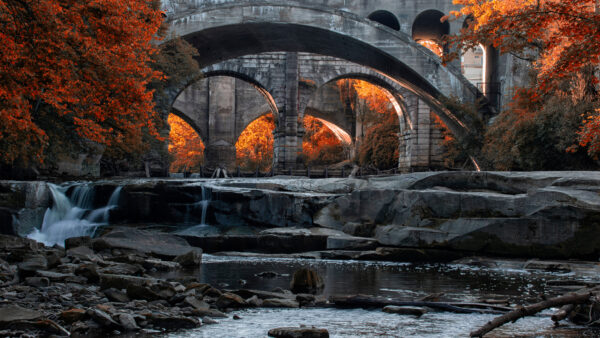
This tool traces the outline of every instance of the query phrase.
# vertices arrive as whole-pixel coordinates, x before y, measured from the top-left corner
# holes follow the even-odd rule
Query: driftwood
[[[571,312],[575,309],[575,305],[573,304],[568,304],[563,306],[551,316],[551,319],[556,323],[566,318],[570,312]]]
[[[514,322],[523,317],[527,316],[531,316],[543,310],[553,307],[557,307],[572,304],[582,304],[588,302],[593,294],[589,293],[585,293],[581,294],[571,294],[548,299],[544,301],[523,307],[522,306],[512,311],[494,319],[479,329],[470,333],[470,337],[481,337],[492,330],[509,322]]]
[[[398,306],[407,306],[426,307],[440,311],[443,311],[459,313],[469,313],[502,314],[511,309],[503,308],[501,311],[500,307],[491,305],[474,303],[449,303],[441,302],[419,301],[407,301],[361,295],[354,295],[352,296],[331,296],[329,299],[331,303],[338,307],[349,308],[382,308],[389,305]]]

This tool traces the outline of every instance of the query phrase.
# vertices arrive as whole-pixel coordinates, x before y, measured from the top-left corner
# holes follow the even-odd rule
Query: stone
[[[138,276],[142,275],[145,271],[144,268],[139,265],[135,264],[119,263],[110,263],[108,266],[100,268],[99,271],[100,273],[111,274],[121,275]]]
[[[91,317],[93,321],[97,323],[103,327],[107,329],[118,329],[120,328],[120,324],[119,324],[112,319],[107,313],[99,309],[89,308],[86,313]]]
[[[413,315],[419,317],[428,312],[425,308],[401,306],[395,306],[389,305],[384,307],[382,311],[388,313],[398,314],[403,315]]]
[[[239,296],[233,293],[232,293],[227,292],[220,295],[215,304],[218,308],[222,309],[233,308],[237,308],[246,307],[247,305],[242,297]]]
[[[78,237],[72,237],[65,239],[65,249],[67,250],[72,249],[78,247],[90,247],[91,245],[91,240],[92,240],[90,236],[82,236]]]
[[[275,328],[268,331],[268,336],[278,338],[329,338],[329,333],[326,329],[322,329],[313,327],[283,327],[279,328]]]
[[[227,318],[227,315],[220,311],[215,309],[195,309],[191,312],[195,315],[201,317],[222,318]]]
[[[77,275],[84,277],[88,280],[89,283],[98,283],[100,279],[100,276],[97,270],[97,269],[96,265],[92,264],[81,264],[75,269],[74,273]]]
[[[367,250],[376,248],[378,245],[377,241],[372,238],[357,237],[351,236],[329,236],[327,239],[327,250]]]
[[[189,305],[196,309],[201,310],[208,310],[210,306],[205,302],[201,300],[198,300],[196,297],[192,296],[189,296],[185,297],[184,302]]]
[[[245,300],[245,301],[248,306],[255,307],[260,307],[263,305],[263,301],[255,295],[251,297]]]
[[[35,320],[44,317],[44,314],[41,312],[24,308],[16,305],[2,305],[0,308],[0,325],[18,321],[22,321]]]
[[[46,287],[50,285],[50,282],[48,278],[44,277],[28,277],[26,278],[25,279],[25,284],[36,287]]]
[[[67,323],[73,323],[75,322],[84,320],[87,316],[87,314],[86,310],[77,308],[73,308],[65,311],[62,311],[60,315],[61,319]]]
[[[280,274],[276,272],[272,271],[267,271],[263,272],[255,274],[256,277],[264,278],[268,279],[275,278],[279,276],[280,276]]]
[[[271,308],[298,308],[300,303],[295,300],[291,299],[272,298],[270,299],[265,299],[262,304],[262,307]]]
[[[101,256],[95,253],[90,247],[86,246],[78,246],[66,250],[66,256],[77,258],[83,261],[96,262],[100,262],[103,260]]]
[[[149,301],[161,300],[162,298],[161,296],[150,288],[142,285],[131,284],[126,287],[127,293],[127,297],[131,299],[141,299]]]
[[[46,270],[48,267],[47,261],[45,255],[39,254],[30,254],[25,257],[22,262],[18,264],[18,273],[21,278],[31,277],[35,276],[36,270]]]
[[[192,248],[183,238],[163,232],[155,232],[122,227],[117,228],[105,235],[92,241],[92,246],[94,250],[114,249],[123,249],[153,255],[161,258],[172,259],[180,255],[188,253]]]
[[[126,331],[136,331],[141,329],[137,324],[135,319],[133,315],[126,313],[122,313],[117,316],[120,324]]]
[[[200,266],[202,257],[202,250],[196,248],[184,254],[177,256],[173,261],[178,263],[182,266],[188,268],[197,268]]]
[[[324,288],[324,284],[321,278],[316,271],[307,268],[303,268],[296,271],[293,276],[291,281],[290,288],[293,293],[315,293]]]
[[[218,322],[211,318],[207,316],[207,317],[202,318],[202,324],[207,325],[218,324]]]
[[[100,281],[100,285],[101,289],[115,288],[118,289],[126,289],[130,285],[150,285],[156,283],[157,281],[156,279],[152,278],[139,277],[122,275],[107,274],[99,273]]]
[[[113,302],[128,303],[130,300],[126,293],[125,293],[120,290],[114,288],[110,288],[103,291],[104,295],[108,298],[108,300]]]
[[[154,269],[158,271],[168,271],[175,270],[182,267],[179,263],[175,262],[164,261],[159,259],[147,259],[143,260],[142,265],[145,269]]]
[[[151,314],[146,315],[146,318],[152,325],[169,330],[180,329],[188,329],[197,327],[201,325],[199,321],[195,319],[182,316],[171,315],[151,313]]]

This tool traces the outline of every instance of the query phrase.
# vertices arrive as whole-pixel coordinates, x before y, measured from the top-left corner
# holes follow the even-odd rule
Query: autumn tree
[[[0,0],[0,45],[0,131],[0,162],[15,165],[23,165],[44,160],[44,150],[48,145],[50,131],[41,121],[57,118],[81,139],[101,145],[125,148],[141,143],[143,132],[159,135],[153,122],[157,119],[153,103],[153,93],[148,87],[149,82],[162,76],[150,67],[151,57],[157,50],[154,40],[163,20],[159,1],[137,0],[126,1],[118,0],[79,1],[65,0]]]
[[[585,67],[592,65],[593,69],[588,87],[594,90],[598,80],[596,69],[600,61],[600,13],[597,0],[508,0],[504,1],[454,0],[454,4],[463,5],[462,10],[451,13],[453,18],[460,17],[466,18],[466,25],[459,35],[452,36],[447,40],[454,51],[445,56],[446,61],[456,57],[461,53],[480,44],[496,47],[501,53],[511,53],[517,57],[531,62],[536,75],[536,80],[530,88],[525,88],[518,95],[526,93],[531,103],[542,102],[542,96],[556,93],[565,82],[567,83],[581,74],[586,72]],[[579,132],[579,144],[585,146],[592,157],[597,158],[600,151],[600,112],[596,109],[588,113]]]
[[[252,171],[259,170],[264,172],[271,171],[273,159],[273,142],[274,144],[273,132],[275,125],[274,118],[272,112],[262,116],[249,124],[239,137],[236,143],[236,157],[237,165],[243,169]]]
[[[172,159],[170,167],[170,172],[188,172],[199,171],[204,161],[204,145],[200,137],[192,127],[182,119],[174,114],[170,114],[168,118],[168,123],[170,127],[170,131],[168,141],[168,149]]]
[[[358,119],[363,130],[364,135],[359,145],[358,154],[358,163],[362,166],[373,166],[379,169],[388,169],[397,167],[399,156],[399,135],[400,130],[399,125],[398,116],[391,102],[391,94],[383,89],[366,81],[358,80],[352,80],[352,84],[357,94],[359,101],[366,105],[364,112],[359,114]]]
[[[302,154],[303,162],[307,165],[328,165],[338,163],[347,159],[348,151],[340,139],[319,119],[309,115],[305,115],[303,122],[305,131],[302,148]]]

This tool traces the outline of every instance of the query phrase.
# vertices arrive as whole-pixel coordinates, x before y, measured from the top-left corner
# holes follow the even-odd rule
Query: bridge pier
[[[302,141],[304,133],[303,122],[302,117],[299,112],[299,80],[298,53],[291,52],[286,54],[285,69],[283,76],[283,88],[279,88],[274,96],[277,103],[278,101],[279,116],[274,135],[274,171],[283,173],[291,169],[293,170],[299,168],[299,155],[302,151]]]

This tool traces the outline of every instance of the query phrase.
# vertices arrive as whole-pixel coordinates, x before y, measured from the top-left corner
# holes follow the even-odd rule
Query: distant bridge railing
[[[350,177],[385,176],[401,174],[400,168],[394,168],[386,170],[381,170],[370,167],[360,167],[356,166],[351,168],[347,167],[337,168],[320,167],[308,167],[304,169],[284,169],[272,170],[265,172],[259,170],[253,171],[244,170],[238,167],[235,171],[229,172],[219,168],[213,168],[201,167],[200,171],[191,173],[193,172],[171,174],[171,177],[192,178],[221,178],[225,177],[236,178],[248,178],[271,177],[278,175],[295,176],[311,178],[337,178]]]

